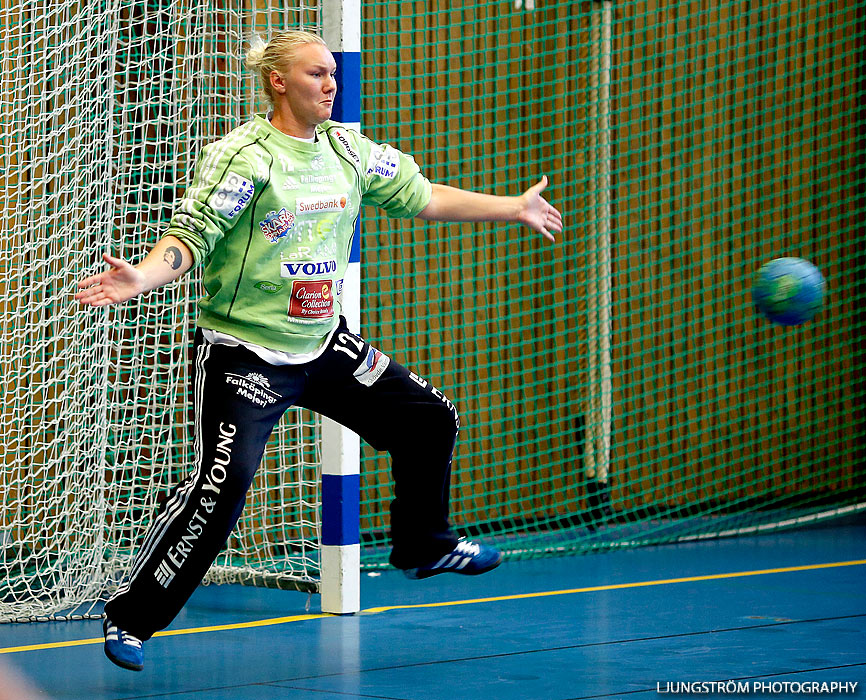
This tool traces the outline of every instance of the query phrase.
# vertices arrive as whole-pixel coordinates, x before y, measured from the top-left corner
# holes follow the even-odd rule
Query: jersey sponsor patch
[[[345,209],[348,202],[348,197],[344,194],[317,197],[301,198],[296,199],[296,212],[298,215],[334,212],[341,212]]]
[[[340,129],[334,129],[332,133],[333,133],[336,139],[341,145],[346,153],[357,163],[361,163],[360,157],[349,141],[345,131]]]
[[[254,285],[254,287],[266,293],[271,294],[276,294],[282,289],[283,285],[275,283],[268,281],[260,281]]]
[[[271,388],[269,379],[260,373],[251,372],[244,375],[229,373],[225,373],[226,383],[234,387],[237,395],[247,399],[252,403],[263,408],[276,404],[281,395],[275,392]]]
[[[390,362],[390,357],[371,346],[365,359],[352,375],[362,384],[370,387],[380,378],[387,368]]]
[[[332,317],[334,313],[334,296],[332,292],[333,281],[329,279],[323,280],[294,280],[292,286],[292,292],[289,304],[289,317],[293,320],[314,320]]]
[[[253,182],[236,173],[230,171],[211,197],[208,203],[209,207],[224,217],[230,219],[237,217],[246,207],[252,199],[255,189]]]
[[[373,149],[367,171],[367,175],[374,175],[388,179],[393,179],[399,173],[399,155],[395,148],[385,145],[386,146],[377,145]]]
[[[281,277],[288,278],[303,276],[309,277],[334,273],[337,269],[337,264],[336,260],[328,260],[324,261],[303,261],[299,262],[289,261],[285,261],[281,262]]]
[[[288,212],[284,207],[278,212],[274,211],[270,211],[263,221],[258,222],[262,232],[265,237],[269,242],[273,243],[286,235],[294,226],[295,220],[295,216],[293,212]]]

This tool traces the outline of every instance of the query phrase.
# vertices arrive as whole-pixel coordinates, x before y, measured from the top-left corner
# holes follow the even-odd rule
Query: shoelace
[[[480,545],[468,540],[459,540],[455,549],[457,552],[469,556],[475,556],[479,554],[481,550]]]

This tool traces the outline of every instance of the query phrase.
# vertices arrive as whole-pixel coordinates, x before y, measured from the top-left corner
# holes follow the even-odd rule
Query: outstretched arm
[[[472,192],[438,184],[433,184],[432,197],[427,207],[418,214],[418,218],[434,221],[459,222],[484,221],[504,221],[520,223],[540,233],[550,241],[555,241],[554,233],[562,232],[562,214],[541,196],[541,192],[547,187],[548,180],[545,175],[541,181],[519,196],[498,196]]]
[[[187,246],[174,236],[168,235],[163,238],[138,265],[134,266],[124,260],[104,254],[103,259],[111,266],[108,270],[82,280],[78,284],[79,292],[74,296],[82,305],[101,306],[122,303],[140,294],[162,286],[176,279],[186,272],[193,265],[193,257]]]

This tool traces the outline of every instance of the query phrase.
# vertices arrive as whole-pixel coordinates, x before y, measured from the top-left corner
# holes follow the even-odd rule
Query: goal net
[[[452,518],[462,532],[501,544],[513,558],[762,532],[834,519],[866,509],[864,465],[864,221],[863,0],[793,2],[550,0],[414,3],[411,12],[392,0],[365,1],[363,119],[366,134],[412,153],[432,181],[499,194],[519,193],[546,174],[552,182],[546,194],[564,214],[565,230],[554,247],[516,225],[399,224],[371,214],[364,220],[364,333],[448,394],[461,413],[461,433],[453,465]],[[808,258],[822,270],[829,284],[824,310],[805,326],[784,329],[757,317],[749,293],[756,270],[773,257]],[[364,565],[380,566],[387,558],[388,464],[369,450],[362,459]]]
[[[97,310],[80,308],[72,298],[77,280],[102,268],[102,251],[136,261],[159,239],[200,147],[246,120],[255,109],[254,86],[243,66],[243,44],[253,30],[266,34],[285,28],[320,29],[316,2],[228,3],[229,11],[201,1],[110,0],[103,3],[6,3],[0,10],[4,70],[0,74],[0,116],[3,134],[1,183],[6,196],[0,240],[0,352],[3,380],[0,456],[0,620],[23,620],[92,614],[94,603],[110,594],[129,567],[136,545],[167,490],[187,473],[192,462],[188,356],[194,325],[197,278],[193,275],[118,308]],[[318,576],[319,423],[315,415],[290,410],[273,436],[240,523],[206,579],[213,582],[248,582],[315,590]]]

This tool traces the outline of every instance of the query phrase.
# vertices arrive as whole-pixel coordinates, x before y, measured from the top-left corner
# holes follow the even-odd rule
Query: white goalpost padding
[[[323,447],[322,484],[321,590],[323,612],[342,614],[354,613],[360,611],[360,540],[359,533],[360,463],[360,439],[355,433],[323,417],[322,432]],[[361,23],[360,0],[322,0],[323,38],[335,57],[338,67],[337,77],[338,89],[333,118],[351,128],[360,130],[360,37]],[[342,311],[351,330],[360,332],[360,229],[357,227],[342,294]]]

